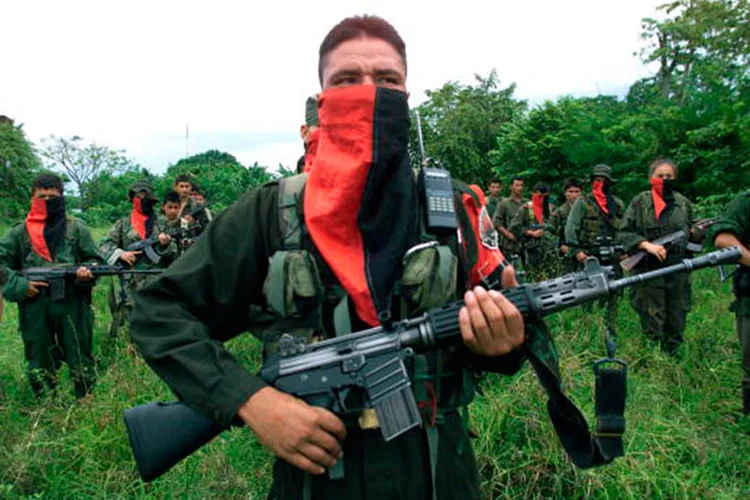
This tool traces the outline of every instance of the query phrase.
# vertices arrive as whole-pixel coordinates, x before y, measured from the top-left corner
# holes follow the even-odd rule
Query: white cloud
[[[640,18],[655,15],[655,8],[662,0],[599,0],[515,2],[508,1],[443,3],[382,0],[378,1],[272,2],[215,2],[135,1],[116,4],[98,1],[41,2],[3,2],[0,12],[3,23],[3,45],[0,49],[0,111],[23,123],[33,141],[49,135],[76,135],[127,150],[140,164],[157,171],[185,155],[184,125],[191,124],[191,153],[231,143],[228,151],[247,163],[254,161],[274,167],[279,161],[293,167],[302,150],[297,138],[305,97],[320,90],[317,79],[317,48],[325,33],[344,16],[371,12],[390,20],[406,40],[409,63],[409,84],[412,106],[424,100],[423,90],[439,87],[448,80],[472,81],[474,72],[485,75],[495,67],[503,83],[518,83],[517,96],[537,101],[565,94],[578,95],[620,91],[648,72],[631,53],[639,49]]]

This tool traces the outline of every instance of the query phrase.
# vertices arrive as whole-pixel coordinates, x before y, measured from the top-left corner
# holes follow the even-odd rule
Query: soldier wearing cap
[[[118,220],[110,231],[99,244],[99,252],[109,265],[120,264],[126,266],[146,269],[166,267],[179,255],[176,243],[163,230],[162,224],[155,209],[157,201],[153,188],[146,180],[139,180],[130,187],[128,194],[132,207],[130,214]],[[135,275],[127,281],[127,293],[128,297],[125,303],[120,306],[126,309],[125,316],[129,318],[129,313],[132,308],[134,294],[149,282],[149,275]],[[152,248],[161,259],[158,263],[150,262],[143,251],[128,251],[127,247],[137,242],[150,238],[157,234],[158,242]],[[113,318],[116,323],[127,318]],[[110,306],[115,307],[111,301]]]
[[[591,191],[580,197],[574,204],[565,224],[565,243],[569,248],[569,252],[574,258],[580,268],[585,260],[591,255],[598,255],[597,246],[605,242],[614,243],[621,225],[625,206],[622,200],[613,195],[613,187],[616,182],[613,176],[611,166],[600,164],[593,167],[590,178],[592,182]]]

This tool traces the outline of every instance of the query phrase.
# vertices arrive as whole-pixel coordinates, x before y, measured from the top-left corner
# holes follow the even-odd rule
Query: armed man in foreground
[[[76,398],[82,397],[91,391],[95,382],[95,372],[92,352],[93,318],[91,307],[91,289],[94,276],[87,267],[102,262],[88,228],[82,221],[66,215],[63,182],[55,174],[42,174],[35,179],[32,186],[31,208],[24,222],[13,227],[0,241],[0,269],[7,267],[8,275],[4,290],[4,298],[19,305],[19,327],[23,337],[28,377],[35,395],[41,396],[48,390],[56,388],[57,373],[63,360],[68,364]],[[57,299],[51,295],[48,282],[27,280],[21,272],[26,268],[49,268],[66,265],[80,265],[75,274],[75,282],[66,282],[63,298]]]
[[[736,298],[736,302],[732,304],[731,309],[736,315],[736,324],[740,342],[742,359],[742,391],[743,411],[744,415],[750,415],[750,190],[740,195],[731,202],[723,215],[713,227],[711,233],[716,248],[725,248],[731,246],[739,246],[742,252],[742,258],[737,269],[734,274],[734,291]]]
[[[518,310],[496,291],[487,291],[464,270],[475,268],[476,255],[467,257],[455,231],[435,231],[424,215],[428,208],[411,171],[407,146],[409,123],[407,99],[405,44],[392,26],[378,17],[346,18],[329,32],[319,50],[319,76],[323,89],[319,101],[320,141],[310,176],[296,176],[253,189],[213,221],[196,245],[137,297],[130,334],[148,363],[186,403],[225,426],[241,419],[277,457],[270,498],[429,498],[452,499],[479,498],[477,468],[462,412],[473,398],[473,369],[512,373],[519,368],[526,327]],[[464,344],[416,356],[410,370],[414,394],[423,413],[423,427],[413,428],[390,442],[383,441],[375,412],[365,410],[339,416],[272,388],[237,363],[222,343],[246,330],[251,305],[269,306],[278,319],[276,330],[264,335],[265,352],[273,352],[282,332],[290,332],[305,341],[344,335],[404,318],[463,296],[466,304],[457,315]],[[507,286],[515,284],[513,268],[498,265],[496,280]],[[334,479],[322,474],[343,460],[344,478]],[[357,409],[357,394],[353,394],[346,407]],[[462,226],[466,242],[473,228]],[[454,197],[458,206],[469,192]]]

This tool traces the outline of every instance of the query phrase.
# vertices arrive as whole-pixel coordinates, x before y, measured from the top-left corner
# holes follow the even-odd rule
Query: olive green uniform
[[[32,388],[37,395],[41,395],[46,388],[53,388],[56,383],[56,372],[64,360],[68,365],[77,397],[81,397],[91,390],[95,381],[95,372],[92,351],[93,317],[91,306],[91,283],[66,284],[65,299],[52,301],[47,288],[43,288],[39,295],[33,298],[25,297],[29,281],[16,271],[32,267],[50,267],[68,265],[88,265],[102,262],[87,226],[78,219],[68,218],[64,241],[51,263],[33,251],[30,239],[24,223],[16,225],[0,240],[0,266],[7,266],[9,270],[7,283],[4,288],[4,295],[7,300],[19,303],[19,325],[24,343],[27,371]]]
[[[557,240],[558,249],[566,244],[565,235],[565,231],[566,223],[574,205],[575,201],[571,202],[566,200],[564,204],[557,208],[551,216],[549,221],[549,225]],[[561,250],[558,254],[562,262],[562,270],[566,273],[573,272],[576,268],[574,258],[569,251],[563,255]]]
[[[275,307],[272,296],[265,295],[276,276],[271,257],[284,254],[285,245],[280,227],[278,184],[274,182],[251,190],[229,209],[217,217],[194,247],[137,297],[130,334],[148,363],[184,402],[224,425],[235,421],[238,408],[266,383],[235,361],[222,343],[250,328],[250,307]],[[434,476],[438,499],[479,498],[477,470],[465,423],[458,410],[469,401],[460,401],[464,384],[472,384],[464,366],[501,372],[513,372],[520,367],[520,353],[516,351],[507,356],[493,359],[476,356],[460,346],[447,352],[440,358],[445,376],[437,387],[437,425],[413,429],[390,443],[384,442],[379,429],[364,430],[354,425],[357,419],[342,417],[349,428],[347,439],[343,442],[345,479],[332,481],[326,475],[312,477],[311,498],[430,498]],[[279,458],[274,467],[274,481],[269,498],[301,499],[305,474]],[[304,274],[295,274],[287,285],[300,300],[282,299],[291,320],[308,317],[304,309],[310,301],[301,300],[315,289]],[[332,336],[333,310],[323,308],[323,335]],[[433,456],[428,435],[439,428],[440,436]],[[268,333],[263,340],[271,344],[279,338]],[[431,474],[431,458],[436,460],[436,475]],[[455,297],[463,291],[452,285]],[[317,255],[318,267],[327,264]],[[287,256],[304,254],[287,252]],[[405,288],[410,284],[403,278]]]
[[[133,306],[136,293],[156,277],[153,275],[121,275],[119,284],[121,293],[120,298],[116,298],[115,288],[110,288],[109,301],[109,306],[113,318],[110,327],[110,335],[115,336],[120,327],[128,322]],[[99,252],[109,265],[128,265],[118,259],[129,245],[141,241],[141,237],[132,225],[129,215],[118,220],[110,231],[99,244]],[[135,268],[142,269],[150,269],[165,268],[173,262],[179,255],[179,250],[176,241],[171,241],[167,246],[162,246],[158,243],[152,247],[161,258],[159,264],[151,262],[143,252],[138,258]],[[157,216],[152,233],[152,235],[158,235],[164,228],[163,223],[167,220]]]
[[[496,212],[497,208],[504,198],[501,196],[493,196],[487,193],[485,197],[486,201],[487,213],[492,218]]]
[[[581,251],[589,255],[597,256],[596,237],[612,238],[616,242],[618,231],[623,224],[624,204],[618,197],[614,197],[615,205],[615,213],[610,216],[602,211],[597,204],[593,194],[589,193],[580,197],[573,205],[565,222],[564,230],[565,242],[570,248],[570,253],[573,259]]]
[[[496,228],[504,228],[509,230],[512,222],[518,212],[525,202],[523,199],[516,199],[512,195],[503,199],[498,205],[493,217],[493,222]],[[520,242],[509,239],[501,232],[499,232],[500,240],[500,247],[504,254],[509,257],[514,254],[520,255],[522,251],[522,247]]]
[[[560,261],[557,249],[557,239],[552,228],[549,224],[538,225],[531,202],[527,202],[519,209],[511,222],[509,229],[515,235],[517,240],[521,242],[524,262],[530,281],[538,281],[560,275]],[[538,228],[545,230],[541,237],[537,238],[527,235],[525,231]],[[553,204],[548,204],[550,217],[557,210]]]
[[[680,273],[643,284],[634,286],[631,297],[633,305],[640,317],[643,329],[652,340],[657,341],[666,352],[673,354],[681,343],[686,321],[686,316],[690,308],[690,289],[689,274]],[[651,241],[682,229],[688,234],[694,215],[693,204],[685,197],[675,191],[673,204],[665,208],[666,214],[662,213],[660,220],[656,219],[651,190],[638,194],[631,202],[625,214],[620,240],[626,252],[630,253],[636,250],[642,241]],[[667,257],[664,262],[659,262],[657,258],[648,254],[633,271],[637,273],[653,270],[677,263],[686,257],[686,241],[673,244],[667,248]]]
[[[734,284],[734,292],[737,300],[731,305],[731,310],[735,312],[737,328],[740,342],[742,359],[742,375],[743,409],[746,414],[750,413],[750,268],[741,265],[735,273]],[[712,242],[718,234],[724,232],[732,233],[746,248],[750,248],[750,192],[745,192],[733,200],[728,206],[722,217],[711,229],[711,236]]]

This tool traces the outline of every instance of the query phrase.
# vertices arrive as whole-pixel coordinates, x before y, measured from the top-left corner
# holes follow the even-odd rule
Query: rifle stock
[[[367,395],[370,406],[377,409],[384,439],[389,440],[421,423],[408,379],[404,379],[403,361],[415,351],[426,351],[460,343],[462,339],[458,322],[458,312],[464,303],[459,301],[433,309],[419,317],[399,322],[388,332],[379,327],[309,345],[288,335],[281,336],[279,354],[266,361],[260,373],[261,379],[278,389],[339,414],[346,411],[338,392],[357,386]],[[609,296],[624,288],[671,274],[738,261],[742,255],[738,247],[730,247],[660,269],[620,279],[612,279],[613,269],[601,267],[594,257],[587,259],[584,271],[532,284],[518,286],[501,292],[518,308],[525,318],[537,318]],[[224,430],[213,421],[181,403],[151,403],[126,410],[124,417],[139,472],[144,481],[150,481],[158,477]],[[388,376],[362,377],[354,377],[355,373],[377,374],[387,369]],[[312,375],[317,371],[326,376]]]

